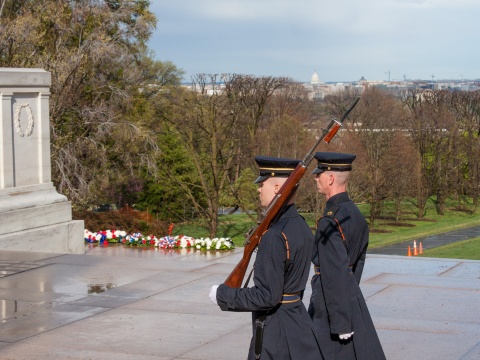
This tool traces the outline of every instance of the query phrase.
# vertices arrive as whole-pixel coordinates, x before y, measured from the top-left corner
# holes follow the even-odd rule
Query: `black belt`
[[[320,275],[321,274],[320,269],[320,267],[314,266],[314,270],[316,275]],[[352,266],[348,266],[350,267],[348,268],[351,273],[352,273]]]

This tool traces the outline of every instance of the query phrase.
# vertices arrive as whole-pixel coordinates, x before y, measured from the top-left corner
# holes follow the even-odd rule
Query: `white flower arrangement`
[[[234,248],[234,246],[233,241],[229,238],[217,238],[211,239],[207,237],[208,238],[204,238],[196,239],[195,242],[195,248],[199,250],[226,250]]]

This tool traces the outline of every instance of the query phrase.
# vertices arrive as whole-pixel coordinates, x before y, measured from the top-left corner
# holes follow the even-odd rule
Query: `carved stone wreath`
[[[29,104],[28,103],[24,103],[22,104],[18,104],[15,111],[14,119],[14,123],[15,129],[18,135],[22,137],[31,135],[33,131],[34,123],[33,115],[32,110]],[[21,111],[24,107],[26,111],[28,118],[28,123],[27,127],[25,131],[22,131],[20,124],[20,117]]]

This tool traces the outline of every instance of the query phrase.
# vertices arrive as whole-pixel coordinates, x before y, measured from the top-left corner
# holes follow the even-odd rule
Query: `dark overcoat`
[[[315,333],[322,352],[326,359],[356,359],[367,360],[386,359],[361,290],[359,286],[364,266],[368,244],[369,234],[367,222],[357,207],[349,198],[347,193],[343,192],[329,198],[323,216],[318,222],[315,238],[316,250],[312,259],[317,271],[312,278],[312,294],[308,311],[313,320]],[[338,334],[345,334],[355,332],[349,341],[340,340]]]
[[[318,360],[322,358],[312,327],[312,322],[302,301],[280,305],[282,294],[303,294],[309,275],[313,253],[314,236],[303,218],[298,213],[294,205],[290,205],[275,224],[262,236],[254,264],[254,286],[249,288],[230,288],[222,284],[217,290],[217,303],[223,311],[252,311],[252,318],[253,334],[249,352],[248,359],[255,359],[254,349],[255,341],[255,320],[262,315],[266,316],[260,360]],[[290,260],[287,262],[287,253],[286,240],[290,251]]]

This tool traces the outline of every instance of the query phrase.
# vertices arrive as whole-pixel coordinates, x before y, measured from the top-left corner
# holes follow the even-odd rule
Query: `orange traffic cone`
[[[412,256],[411,254],[411,250],[409,245],[408,247],[407,256]]]
[[[423,254],[422,244],[420,241],[419,246],[419,254]]]
[[[416,244],[416,240],[414,240],[414,250],[413,255],[416,256],[418,255],[417,245]]]

